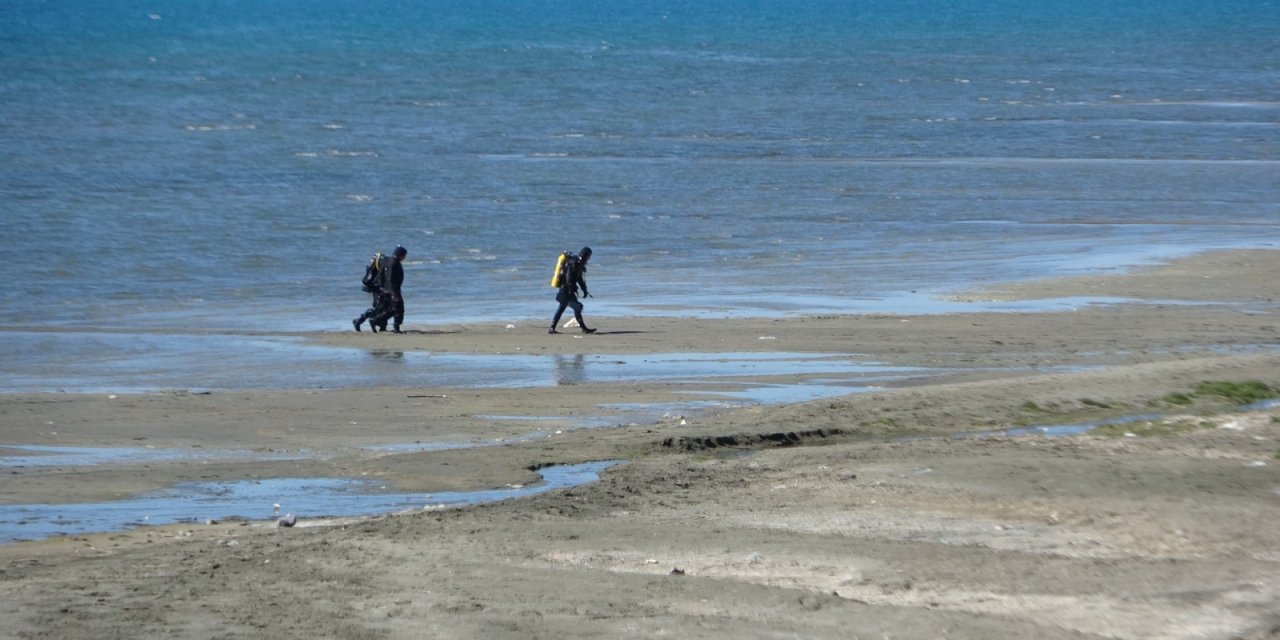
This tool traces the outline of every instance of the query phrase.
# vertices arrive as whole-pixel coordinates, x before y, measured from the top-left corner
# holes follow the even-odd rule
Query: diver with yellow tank
[[[579,300],[577,294],[580,289],[583,297],[591,297],[585,279],[586,265],[592,254],[591,247],[584,247],[575,255],[564,251],[559,258],[550,285],[558,289],[556,299],[559,304],[551,323],[548,334],[558,334],[557,326],[566,308],[571,308],[582,333],[594,333],[596,329],[587,327],[582,315],[583,305]]]

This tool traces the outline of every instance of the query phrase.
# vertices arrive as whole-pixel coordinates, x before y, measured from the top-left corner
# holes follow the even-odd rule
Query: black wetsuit
[[[570,256],[564,268],[564,274],[556,298],[559,305],[551,323],[550,331],[554,332],[566,308],[571,308],[580,328],[585,332],[595,331],[587,327],[582,315],[583,305],[578,299],[577,292],[581,290],[583,297],[587,297],[589,293],[585,279],[586,259],[579,256]],[[590,253],[585,251],[586,258],[590,258]]]
[[[356,331],[360,331],[362,323],[372,318],[383,308],[383,299],[381,286],[382,278],[381,267],[389,262],[391,258],[383,256],[379,252],[366,268],[366,272],[362,280],[363,290],[371,295],[371,306],[363,313],[352,321]],[[384,320],[381,326],[371,323],[371,329],[375,332],[386,329]]]
[[[403,321],[405,312],[401,289],[404,278],[403,268],[399,257],[393,257],[383,266],[380,287],[381,291],[378,308],[370,319],[370,323],[385,330],[388,318],[393,319],[393,331],[398,332]]]

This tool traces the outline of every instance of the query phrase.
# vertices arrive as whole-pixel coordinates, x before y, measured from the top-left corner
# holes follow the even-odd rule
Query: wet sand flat
[[[1257,381],[1280,388],[1279,251],[1233,251],[1207,254],[1123,275],[992,288],[973,297],[1108,295],[1134,301],[1059,312],[713,320],[598,318],[599,334],[549,336],[533,327],[413,326],[401,336],[336,333],[304,336],[315,344],[466,354],[582,354],[586,377],[570,384],[536,388],[431,387],[138,394],[10,394],[0,397],[0,448],[34,445],[252,451],[261,457],[5,468],[3,504],[118,500],[192,480],[230,482],[279,478],[372,478],[404,491],[467,491],[536,483],[539,466],[624,459],[592,484],[483,506],[339,519],[300,516],[296,527],[276,528],[271,521],[200,523],[0,545],[0,626],[15,637],[266,637],[305,632],[322,637],[635,637],[1270,638],[1280,630],[1280,410],[1240,410],[1235,401],[1196,390],[1202,381]],[[833,353],[926,373],[899,376],[844,397],[704,411],[612,426],[580,426],[572,418],[600,413],[600,405],[679,403],[707,385],[678,380],[592,379],[592,356],[670,354]],[[1088,435],[957,438],[957,434],[1141,415],[1155,418]],[[820,382],[823,372],[775,374],[762,365],[709,383],[717,388]],[[487,444],[440,450],[379,450],[369,446],[442,441]]]

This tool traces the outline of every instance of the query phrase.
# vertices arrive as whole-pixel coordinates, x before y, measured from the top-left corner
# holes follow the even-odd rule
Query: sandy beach
[[[0,637],[25,638],[604,638],[1280,638],[1280,407],[1245,408],[1231,392],[1249,381],[1280,389],[1280,250],[1211,252],[1123,274],[998,285],[959,296],[963,301],[1078,297],[1127,300],[1060,312],[837,316],[733,320],[591,317],[600,333],[548,336],[538,320],[507,326],[408,324],[404,336],[336,331],[303,335],[311,344],[396,352],[603,357],[657,354],[835,354],[906,372],[869,388],[806,402],[716,408],[643,422],[582,426],[604,406],[677,403],[699,393],[820,380],[813,372],[745,371],[708,380],[575,380],[547,388],[432,387],[95,394],[7,394],[0,397],[0,453],[31,445],[253,451],[284,456],[3,468],[0,504],[63,504],[123,500],[183,483],[294,478],[366,478],[408,492],[469,491],[536,484],[539,469],[590,461],[620,460],[587,485],[471,507],[332,519],[299,512],[297,526],[281,528],[274,519],[183,524],[0,544]],[[478,444],[443,450],[380,450],[370,446],[439,442]],[[1042,428],[1124,421],[1083,433],[1047,436]]]

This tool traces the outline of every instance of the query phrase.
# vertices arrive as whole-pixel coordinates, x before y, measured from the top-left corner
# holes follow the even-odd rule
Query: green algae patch
[[[1244,405],[1271,399],[1277,397],[1277,391],[1265,383],[1258,381],[1245,381],[1241,382],[1225,381],[1205,381],[1197,385],[1194,394],[1199,397],[1221,399],[1238,404]]]

